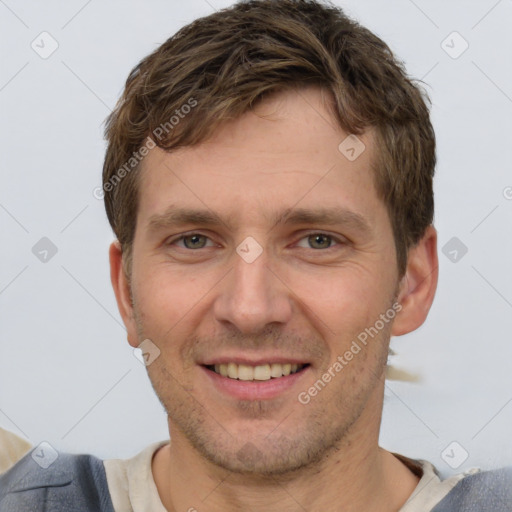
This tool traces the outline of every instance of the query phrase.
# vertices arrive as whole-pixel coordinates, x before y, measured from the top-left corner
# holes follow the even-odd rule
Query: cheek
[[[390,284],[387,279],[383,281],[375,271],[352,264],[341,268],[324,269],[320,272],[312,273],[298,272],[288,275],[289,282],[293,284],[294,295],[322,321],[336,333],[340,327],[367,322],[380,313],[379,308],[387,307],[387,300],[390,294]]]
[[[181,365],[189,366],[190,358],[187,351],[190,345],[190,341],[205,319],[209,318],[208,314],[211,307],[211,291],[217,280],[211,276],[196,272],[192,278],[190,270],[185,276],[183,272],[171,270],[168,266],[156,264],[149,265],[140,271],[134,281],[134,289],[135,307],[138,317],[139,329],[144,337],[148,338],[158,345],[168,365],[175,367],[179,360]]]
[[[150,271],[134,273],[134,280],[133,287],[135,304],[140,321],[145,331],[146,336],[150,337],[154,336],[157,339],[161,338],[163,334],[173,328],[186,313],[187,303],[187,297],[182,289],[179,280],[174,280],[174,282],[164,275],[154,270]]]
[[[323,276],[317,275],[315,279],[308,275],[296,276],[294,290],[298,297],[304,297],[304,313],[325,340],[327,352],[326,366],[351,351],[348,355],[350,359],[349,368],[343,373],[354,378],[362,372],[370,358],[373,362],[369,366],[376,367],[387,353],[386,345],[388,336],[385,329],[378,329],[377,333],[371,329],[379,319],[391,306],[393,288],[390,274],[381,273],[354,265],[350,268],[339,269]]]

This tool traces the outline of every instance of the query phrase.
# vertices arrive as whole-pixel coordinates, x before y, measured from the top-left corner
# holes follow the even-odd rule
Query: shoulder
[[[27,454],[9,470],[0,476],[0,511],[14,510],[21,511],[25,510],[52,512],[63,512],[71,510],[78,512],[114,512],[108,489],[103,462],[99,459],[90,455],[77,455],[62,453],[58,453],[49,446],[42,444]]]
[[[166,512],[161,502],[152,471],[152,460],[157,451],[162,447],[169,444],[169,440],[153,443],[134,456],[127,459],[106,459],[104,463],[109,490],[115,510],[150,510],[154,512]]]
[[[450,512],[456,510],[462,512],[479,512],[483,510],[497,512],[508,512],[512,511],[512,466],[495,470],[479,472],[466,476],[460,480],[446,496],[432,510],[432,512]]]
[[[422,511],[439,512],[512,512],[512,467],[507,467],[490,471],[483,471],[477,468],[471,468],[464,472],[442,479],[440,473],[430,462],[420,459],[410,459],[402,455],[394,454],[412,471],[420,477],[419,484],[399,512],[418,512]]]
[[[0,428],[0,474],[6,471],[11,467],[31,449],[31,444],[24,439],[4,429]]]

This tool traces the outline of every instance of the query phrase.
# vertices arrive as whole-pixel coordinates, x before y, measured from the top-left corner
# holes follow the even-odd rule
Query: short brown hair
[[[181,29],[135,67],[128,76],[122,97],[106,121],[105,136],[108,142],[103,171],[104,200],[109,221],[122,246],[125,259],[130,260],[138,206],[138,175],[140,155],[145,145],[155,144],[165,150],[197,144],[206,140],[221,123],[238,118],[271,93],[317,84],[332,94],[334,115],[341,128],[352,134],[359,134],[369,127],[376,129],[377,153],[374,169],[377,193],[386,205],[394,233],[399,275],[405,273],[408,250],[417,243],[433,220],[433,179],[435,164],[435,138],[424,93],[407,75],[402,65],[383,41],[371,32],[346,16],[340,8],[317,0],[251,0],[241,2],[195,21]]]

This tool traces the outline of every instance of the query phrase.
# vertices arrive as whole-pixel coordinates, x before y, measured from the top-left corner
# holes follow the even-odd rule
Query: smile
[[[235,380],[248,381],[266,381],[283,377],[299,372],[309,365],[305,364],[295,364],[287,363],[283,364],[277,363],[271,363],[253,366],[244,364],[230,363],[224,364],[207,365],[206,368],[223,377]]]

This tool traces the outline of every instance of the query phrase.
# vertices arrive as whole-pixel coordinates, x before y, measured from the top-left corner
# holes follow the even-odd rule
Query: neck
[[[162,503],[169,512],[181,510],[219,512],[242,510],[250,510],[254,512],[277,512],[303,510],[330,512],[345,511],[390,512],[399,510],[415,489],[419,479],[406,466],[390,453],[378,447],[378,433],[380,426],[381,408],[369,405],[338,446],[334,447],[327,456],[314,466],[281,476],[264,476],[233,473],[215,465],[201,456],[181,433],[170,424],[172,443],[161,448],[153,458],[152,468],[155,481]]]

